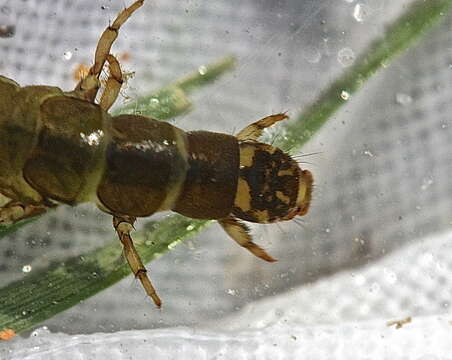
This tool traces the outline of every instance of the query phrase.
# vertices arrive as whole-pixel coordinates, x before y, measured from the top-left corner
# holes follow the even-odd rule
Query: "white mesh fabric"
[[[366,264],[372,268],[374,262],[397,249],[401,260],[406,259],[405,246],[421,242],[428,250],[433,234],[450,231],[452,222],[450,175],[452,171],[450,101],[452,79],[449,37],[452,17],[446,14],[444,22],[407,53],[381,71],[331,119],[329,123],[302,151],[322,153],[303,159],[311,163],[303,165],[314,173],[316,188],[311,210],[302,229],[296,223],[253,227],[256,240],[280,261],[275,264],[263,263],[238,247],[215,226],[149,264],[154,284],[164,302],[161,312],[154,309],[137,283],[130,278],[47,322],[52,332],[81,333],[162,327],[173,325],[209,326],[242,308],[253,309],[255,300],[266,297],[267,307],[287,296],[287,303],[303,304],[294,308],[296,327],[337,320],[339,334],[344,322],[367,319],[362,331],[374,330],[372,319],[398,316],[409,300],[415,316],[448,314],[447,280],[451,270],[446,256],[442,281],[419,275],[421,265],[400,262],[400,274],[404,273],[403,281],[385,289],[377,305],[341,278],[331,278],[316,290],[315,295],[293,300],[285,291],[292,290],[304,294],[304,286],[324,276]],[[346,47],[358,55],[372,39],[380,36],[385,27],[409,2],[374,1],[370,2],[295,0],[282,1],[196,2],[149,1],[125,24],[114,47],[114,53],[130,53],[130,60],[124,63],[125,68],[136,72],[125,93],[133,98],[164,84],[218,57],[232,53],[238,56],[239,68],[213,85],[193,95],[194,111],[176,121],[177,126],[187,129],[203,129],[230,133],[270,113],[288,110],[293,116],[345,68],[337,56]],[[0,73],[23,84],[49,84],[68,89],[74,86],[71,71],[78,63],[90,63],[97,39],[105,26],[123,6],[123,1],[0,1],[0,24],[15,24],[14,37],[0,39]],[[82,253],[114,238],[110,218],[89,205],[78,209],[62,208],[0,242],[0,282],[5,284],[22,276],[22,265],[43,266],[53,260]],[[371,281],[385,281],[386,272],[376,266]],[[355,19],[357,4],[368,11],[362,23]],[[333,300],[348,289],[347,305]],[[429,326],[436,326],[438,322],[427,320]],[[352,272],[343,277],[353,279]]]

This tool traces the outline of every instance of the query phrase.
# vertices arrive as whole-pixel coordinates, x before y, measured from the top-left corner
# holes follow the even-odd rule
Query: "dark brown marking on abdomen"
[[[180,138],[176,133],[182,131],[169,124],[152,119],[136,116],[123,115],[113,119],[113,128],[117,133],[113,141],[107,148],[105,172],[97,190],[97,196],[103,206],[113,213],[141,217],[148,216],[159,210],[169,195],[175,187],[179,188],[179,184],[185,176],[187,165],[185,158],[178,149]]]
[[[253,157],[251,166],[246,166],[240,169],[240,177],[249,185],[250,199],[250,211],[245,211],[235,206],[232,212],[238,217],[249,222],[268,223],[280,220],[296,203],[298,187],[298,176],[294,176],[297,172],[298,166],[289,156],[279,149],[275,149],[272,153],[267,149],[268,145],[264,145],[263,150],[256,150]],[[285,171],[292,173],[284,176]]]
[[[237,188],[239,165],[239,149],[237,139],[231,135],[202,131],[187,132],[188,148],[188,159],[189,167],[182,191],[173,210],[191,218],[212,219],[224,218],[231,213]]]

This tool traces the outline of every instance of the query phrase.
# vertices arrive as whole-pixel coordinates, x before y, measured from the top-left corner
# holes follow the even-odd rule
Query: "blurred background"
[[[312,319],[329,322],[329,311],[341,321],[398,315],[401,309],[420,313],[448,313],[450,299],[452,262],[446,257],[452,225],[452,154],[450,150],[452,75],[451,15],[445,14],[443,22],[406,53],[387,65],[341,108],[312,140],[302,149],[302,153],[317,153],[303,158],[305,168],[313,172],[316,186],[311,209],[301,224],[291,222],[274,225],[251,226],[256,240],[280,261],[272,264],[264,263],[237,246],[215,224],[148,265],[153,283],[165,304],[161,310],[155,309],[132,276],[45,323],[51,330],[73,334],[162,327],[177,325],[206,326],[260,303],[276,295],[280,298],[304,288],[312,289],[321,279],[336,273],[344,274],[339,282],[304,295],[303,300],[290,303]],[[119,107],[224,55],[236,55],[238,62],[237,68],[213,84],[191,95],[194,109],[171,122],[186,130],[198,129],[234,133],[250,123],[271,113],[287,111],[293,118],[336,77],[349,67],[372,40],[381,37],[386,26],[405,10],[410,1],[371,0],[248,0],[237,2],[189,0],[148,1],[123,27],[112,51],[121,57],[124,70],[136,72],[122,92],[128,97],[117,100]],[[22,85],[37,84],[56,85],[67,91],[75,86],[74,72],[79,64],[91,64],[97,40],[103,30],[130,1],[101,0],[0,0],[0,74],[12,78]],[[63,207],[0,241],[0,284],[4,285],[54,261],[83,253],[115,238],[110,218],[89,204],[75,208]],[[365,276],[357,277],[355,273],[397,250],[405,260],[403,249],[417,245],[425,246],[406,261],[392,261]],[[433,264],[426,277],[412,270],[426,263]],[[439,243],[432,240],[439,234],[450,234]],[[357,295],[364,287],[366,295]],[[268,136],[278,134],[278,128]]]

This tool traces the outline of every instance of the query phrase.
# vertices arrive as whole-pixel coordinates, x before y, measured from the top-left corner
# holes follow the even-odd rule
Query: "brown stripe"
[[[231,135],[203,131],[187,132],[188,148],[188,159],[189,167],[182,191],[173,210],[189,217],[207,219],[216,219],[228,216],[232,209],[237,188],[239,165],[239,151],[237,139]]]
[[[173,192],[178,189],[185,177],[187,166],[185,155],[180,150],[180,143],[185,141],[182,131],[169,124],[145,117],[132,115],[125,115],[113,118],[113,125],[115,137],[108,147],[106,159],[106,169],[97,191],[98,198],[104,207],[116,214],[125,214],[140,217],[148,216],[161,209],[169,196],[174,196]]]

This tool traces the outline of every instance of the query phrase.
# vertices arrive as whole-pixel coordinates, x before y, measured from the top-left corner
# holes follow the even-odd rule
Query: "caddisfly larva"
[[[192,218],[217,220],[231,238],[255,255],[267,261],[276,261],[267,252],[252,241],[248,228],[241,220],[257,223],[269,223],[287,220],[306,214],[310,203],[312,187],[312,174],[307,170],[302,170],[295,160],[278,148],[257,141],[264,129],[288,117],[284,114],[271,115],[249,125],[234,136],[226,134],[203,131],[186,132],[168,123],[137,115],[112,116],[107,112],[118,97],[124,78],[118,60],[109,52],[121,26],[145,1],[139,0],[122,11],[100,37],[95,54],[94,64],[73,90],[68,92],[49,86],[20,86],[12,80],[0,75],[0,222],[11,223],[40,214],[59,204],[75,205],[86,202],[95,202],[100,209],[112,215],[114,227],[124,248],[124,254],[133,272],[157,306],[161,305],[133,243],[130,233],[137,217],[146,217],[160,211],[171,210]],[[108,62],[109,75],[98,104],[95,100],[100,87],[99,76]]]

